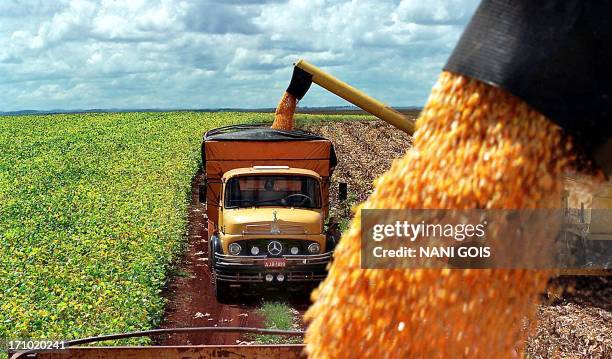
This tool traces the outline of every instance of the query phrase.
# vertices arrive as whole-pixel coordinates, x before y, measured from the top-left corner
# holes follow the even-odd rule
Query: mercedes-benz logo
[[[282,251],[282,246],[280,242],[276,241],[271,241],[268,245],[268,252],[272,255],[279,255]]]

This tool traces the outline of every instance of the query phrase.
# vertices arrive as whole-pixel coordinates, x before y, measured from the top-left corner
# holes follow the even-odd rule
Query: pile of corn
[[[294,125],[294,118],[293,118],[297,103],[297,99],[294,96],[287,92],[285,92],[282,97],[277,107],[275,114],[275,119],[271,127],[272,129],[289,130],[293,129]]]
[[[360,268],[360,215],[357,209],[356,217],[336,248],[334,261],[327,278],[313,294],[314,304],[305,315],[310,324],[305,338],[309,355],[314,358],[358,357],[386,358],[423,357],[517,357],[521,355],[525,337],[524,322],[533,315],[538,296],[544,289],[550,273],[524,270],[369,270]],[[427,104],[417,122],[413,148],[393,163],[391,169],[376,180],[374,193],[358,208],[493,208],[500,209],[558,207],[561,193],[561,174],[571,162],[571,146],[557,126],[516,98],[501,90],[465,77],[444,72],[434,87]]]

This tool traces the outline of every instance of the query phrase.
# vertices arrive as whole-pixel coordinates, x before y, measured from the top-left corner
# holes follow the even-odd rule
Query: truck
[[[280,288],[288,290],[299,290],[315,286],[325,278],[339,234],[336,223],[328,223],[331,179],[337,160],[333,144],[325,138],[300,130],[276,130],[264,125],[232,125],[211,130],[205,133],[202,143],[202,161],[205,178],[199,189],[200,201],[206,203],[206,219],[208,234],[208,255],[213,287],[218,301],[226,302],[241,289]],[[339,200],[346,200],[346,184],[339,184]]]

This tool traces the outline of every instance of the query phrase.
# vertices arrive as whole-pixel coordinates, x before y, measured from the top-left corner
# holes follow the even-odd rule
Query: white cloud
[[[397,13],[401,21],[411,22],[421,24],[463,24],[468,21],[479,1],[475,0],[442,0],[434,1],[412,0],[402,0],[397,9]]]
[[[208,107],[273,107],[290,80],[292,62],[303,57],[386,102],[395,105],[421,105],[427,98],[430,88],[476,5],[476,1],[381,1],[373,0],[351,1],[265,1],[166,0],[98,1],[75,0],[54,2],[30,0],[23,2],[0,2],[0,90],[4,94],[0,99],[0,110],[68,108],[119,107],[199,108]],[[314,87],[301,103],[308,106],[345,104],[341,100]]]

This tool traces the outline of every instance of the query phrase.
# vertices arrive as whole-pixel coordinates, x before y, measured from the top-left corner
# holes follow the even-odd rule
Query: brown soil
[[[304,129],[330,139],[334,145],[338,159],[338,164],[332,177],[332,184],[331,201],[332,213],[338,220],[351,216],[350,206],[364,201],[372,192],[374,179],[390,168],[392,161],[402,156],[412,145],[412,137],[383,121],[377,120],[375,121],[359,121],[319,123],[304,126]],[[338,203],[337,182],[347,182],[349,196],[348,206]]]
[[[548,304],[540,306],[538,313],[538,324],[535,332],[529,339],[527,343],[527,355],[531,358],[612,358],[612,276],[564,276],[551,280]]]

